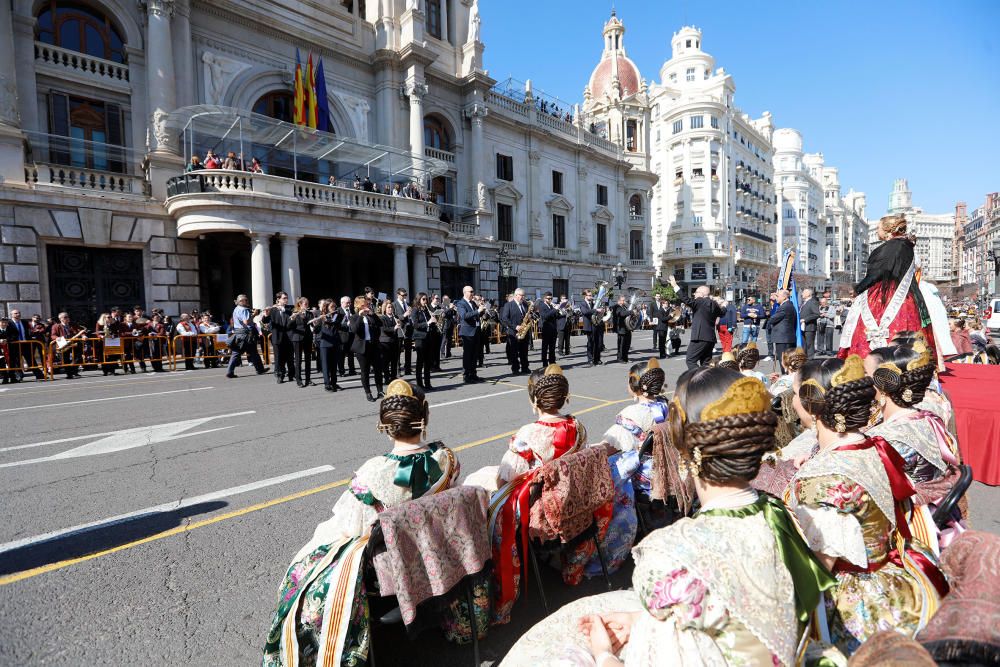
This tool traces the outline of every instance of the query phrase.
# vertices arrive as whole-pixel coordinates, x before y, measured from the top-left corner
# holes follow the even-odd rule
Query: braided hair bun
[[[873,384],[897,406],[908,408],[922,401],[935,371],[935,367],[924,346],[918,342],[914,347],[899,345],[878,350],[881,363],[872,374]]]
[[[805,363],[799,372],[800,381],[799,398],[804,410],[829,428],[838,432],[858,431],[868,423],[875,396],[875,389],[872,379],[865,376],[861,360],[853,354],[847,361],[836,359],[812,360]]]
[[[782,354],[782,365],[788,373],[794,373],[801,369],[808,359],[806,354],[802,347],[798,347],[793,349],[787,350]]]
[[[628,378],[628,386],[632,393],[652,399],[660,395],[665,381],[665,373],[655,358],[648,361],[635,364],[630,368]]]
[[[760,354],[755,342],[749,342],[748,343],[739,345],[734,348],[734,353],[740,370],[751,370],[755,368],[760,358]]]
[[[422,389],[411,385],[404,380],[396,379],[387,388],[385,397],[380,404],[378,430],[393,439],[411,438],[421,435],[425,432],[429,417],[429,406]]]
[[[541,411],[547,413],[556,413],[565,405],[569,395],[569,386],[568,379],[563,375],[561,367],[555,364],[551,364],[545,368],[533,371],[528,380],[528,392],[529,400]]]
[[[683,461],[694,466],[696,475],[705,480],[716,483],[746,482],[757,476],[764,454],[774,450],[777,415],[770,409],[770,397],[762,382],[730,369],[715,367],[704,367],[687,371],[679,380],[668,418],[668,432]]]

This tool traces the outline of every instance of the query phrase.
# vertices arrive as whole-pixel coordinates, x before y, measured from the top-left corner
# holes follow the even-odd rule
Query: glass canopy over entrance
[[[232,151],[248,170],[252,159],[257,157],[266,173],[305,181],[330,184],[350,182],[356,178],[367,179],[380,186],[414,181],[423,187],[432,177],[447,173],[448,165],[442,160],[413,154],[406,151],[293,124],[249,111],[224,106],[196,105],[179,109],[170,114],[167,123],[168,131],[180,139],[185,162],[190,163],[192,154],[203,158],[210,149],[223,160]]]

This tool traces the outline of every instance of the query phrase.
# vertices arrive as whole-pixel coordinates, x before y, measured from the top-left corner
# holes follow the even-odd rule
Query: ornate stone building
[[[455,294],[467,283],[493,297],[516,286],[578,295],[621,263],[630,269],[628,284],[649,285],[649,192],[656,180],[648,161],[649,108],[636,88],[608,95],[594,91],[585,112],[535,94],[530,87],[498,86],[484,68],[478,0],[334,0],[321,4],[291,0],[16,0],[0,4],[0,311],[18,307],[26,313],[68,310],[86,321],[109,306],[143,303],[177,314],[197,307],[226,312],[237,292],[250,292],[255,306],[269,304],[276,288],[315,298],[358,293],[365,284],[387,293],[398,287]],[[331,129],[325,132],[290,125],[296,53],[323,60]],[[265,173],[199,169],[183,173],[193,155],[204,156],[209,149],[224,157],[259,158]],[[433,202],[384,193],[411,183],[434,194]],[[368,179],[383,192],[353,186]]]

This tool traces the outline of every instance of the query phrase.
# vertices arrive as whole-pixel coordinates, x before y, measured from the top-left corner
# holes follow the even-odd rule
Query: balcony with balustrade
[[[139,168],[143,157],[136,151],[122,146],[39,132],[23,131],[26,139],[24,166],[25,183],[32,189],[54,193],[59,192],[107,197],[141,198],[148,196],[148,188]]]
[[[71,80],[78,83],[88,83],[128,94],[131,90],[129,65],[97,57],[51,44],[36,41],[34,45],[36,73],[45,74],[58,78]]]

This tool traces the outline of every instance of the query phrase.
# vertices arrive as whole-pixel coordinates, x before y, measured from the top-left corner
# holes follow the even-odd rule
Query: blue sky
[[[794,127],[803,133],[806,151],[824,153],[827,164],[839,167],[842,187],[866,192],[870,219],[884,213],[894,178],[908,178],[915,204],[932,213],[952,212],[955,201],[965,200],[971,209],[982,204],[986,193],[1000,189],[1000,43],[995,34],[1000,21],[1000,1],[853,0],[828,2],[699,2],[656,0],[616,0],[617,13],[626,26],[625,47],[647,81],[658,81],[661,64],[670,56],[670,37],[680,26],[693,24],[703,30],[703,48],[735,78],[737,106],[754,117],[768,109],[779,127]],[[578,101],[602,50],[601,30],[612,9],[610,0],[480,0],[485,66],[495,80],[531,78],[535,87],[570,103]]]

